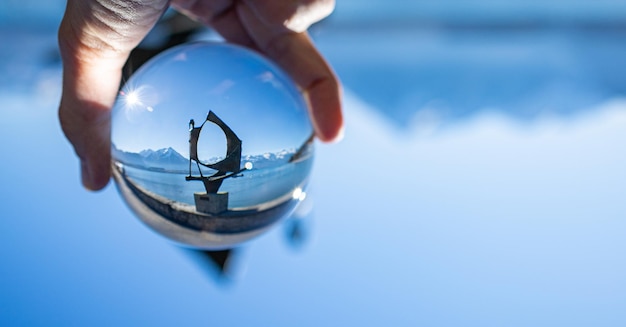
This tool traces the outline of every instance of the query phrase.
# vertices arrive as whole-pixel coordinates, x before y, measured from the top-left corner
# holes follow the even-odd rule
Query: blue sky
[[[256,56],[247,57],[250,52],[238,52],[239,48],[226,47],[214,44],[203,47],[197,44],[191,46],[190,50],[180,49],[166,54],[152,64],[147,65],[128,81],[114,111],[112,138],[118,148],[125,151],[138,152],[145,149],[157,149],[171,147],[187,156],[189,135],[188,128],[189,119],[193,119],[198,127],[205,119],[210,109],[214,112],[243,140],[243,154],[259,154],[287,149],[297,149],[312,132],[305,103],[295,85],[286,75]],[[223,147],[223,136],[217,140],[219,148]]]

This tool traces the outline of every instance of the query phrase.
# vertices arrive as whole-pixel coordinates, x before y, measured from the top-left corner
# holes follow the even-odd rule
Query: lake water
[[[229,209],[256,206],[276,199],[292,192],[297,188],[306,185],[312,166],[313,156],[295,163],[287,163],[282,165],[264,169],[254,169],[243,171],[240,177],[226,178],[218,192],[229,192]],[[194,205],[194,192],[205,193],[204,184],[200,181],[185,181],[186,173],[158,172],[129,166],[125,166],[124,170],[127,177],[142,187],[163,197],[180,202]]]

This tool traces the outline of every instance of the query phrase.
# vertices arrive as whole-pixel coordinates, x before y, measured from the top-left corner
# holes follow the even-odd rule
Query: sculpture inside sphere
[[[202,249],[215,249],[231,247],[262,233],[274,223],[289,214],[303,198],[313,162],[313,131],[304,99],[291,79],[274,64],[255,52],[235,45],[203,42],[187,44],[170,49],[158,55],[142,66],[123,86],[112,112],[112,141],[113,175],[121,195],[141,220],[154,230],[179,244]]]

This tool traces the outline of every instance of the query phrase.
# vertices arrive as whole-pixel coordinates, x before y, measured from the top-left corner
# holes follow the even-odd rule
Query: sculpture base
[[[199,212],[210,214],[217,214],[225,212],[228,208],[228,192],[222,193],[194,193],[194,197],[195,201],[196,209]]]

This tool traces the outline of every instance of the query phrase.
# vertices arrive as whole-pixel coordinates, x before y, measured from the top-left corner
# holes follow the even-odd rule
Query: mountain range
[[[126,165],[139,168],[157,171],[165,171],[175,173],[183,173],[189,171],[189,159],[183,156],[171,147],[155,150],[149,149],[143,150],[138,153],[134,152],[127,152],[119,149],[113,145],[112,151],[112,155],[114,159]],[[254,155],[244,155],[241,159],[243,165],[248,162],[252,163],[252,169],[261,169],[287,162],[293,155],[296,151],[292,149],[289,150],[285,149],[277,152]],[[216,162],[224,158],[214,157],[206,161],[211,162]],[[193,169],[197,169],[194,162]]]

